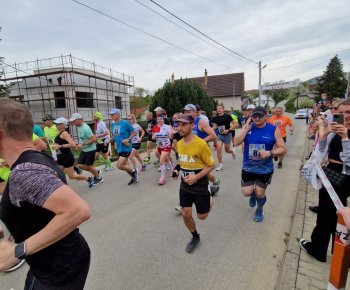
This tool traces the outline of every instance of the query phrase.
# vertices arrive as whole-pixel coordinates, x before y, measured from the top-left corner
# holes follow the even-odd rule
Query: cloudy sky
[[[287,0],[215,0],[178,0],[174,1],[158,0],[80,0],[81,4],[71,0],[13,0],[1,2],[1,11],[0,56],[4,57],[7,64],[18,63],[72,54],[73,56],[135,77],[135,85],[152,91],[161,87],[174,72],[175,78],[203,76],[206,68],[209,75],[225,74],[237,72],[245,72],[245,90],[256,89],[258,85],[258,62],[262,61],[262,66],[267,65],[262,71],[262,83],[283,80],[288,81],[296,79],[306,80],[322,74],[331,58],[337,53],[344,66],[344,71],[350,72],[350,37],[349,0],[330,1],[318,0],[291,1]],[[155,4],[158,4],[218,43],[211,41]],[[88,5],[96,11],[80,4]]]

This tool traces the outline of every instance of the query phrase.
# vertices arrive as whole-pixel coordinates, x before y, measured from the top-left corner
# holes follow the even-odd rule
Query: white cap
[[[63,124],[67,126],[68,122],[67,119],[66,119],[62,117],[58,118],[57,119],[53,121],[53,123],[58,124]]]
[[[77,119],[83,119],[83,118],[79,113],[75,113],[73,114],[72,114],[71,118],[68,120],[71,122]]]
[[[157,107],[153,110],[155,111],[157,111],[163,108],[160,107]]]
[[[250,104],[247,106],[247,110],[250,109],[254,109],[255,107],[255,105],[254,104]]]

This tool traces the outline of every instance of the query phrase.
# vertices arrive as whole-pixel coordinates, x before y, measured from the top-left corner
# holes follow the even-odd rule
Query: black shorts
[[[132,143],[132,148],[138,150],[139,150],[139,149],[141,145],[141,143]]]
[[[180,189],[179,193],[180,199],[180,206],[183,207],[192,207],[193,203],[195,204],[197,213],[200,214],[204,214],[208,212],[210,208],[210,196],[208,191],[207,190],[202,194],[196,194],[190,193],[181,188]]]
[[[232,138],[235,137],[235,130],[231,130],[233,131],[230,131],[232,135]]]
[[[89,166],[92,166],[94,164],[95,158],[95,154],[96,150],[86,152],[82,151],[81,152],[78,159],[78,164]]]
[[[286,137],[283,137],[284,143],[286,143],[287,139]]]
[[[265,174],[258,174],[249,172],[242,170],[241,181],[241,187],[245,187],[253,185],[254,183],[258,186],[264,189],[266,189],[269,183],[270,185],[272,177],[273,176],[273,172],[272,172]]]
[[[63,154],[57,154],[57,161],[58,165],[59,165],[65,168],[69,168],[73,166],[74,166],[74,162],[75,160],[73,154],[70,152]]]
[[[154,142],[156,141],[152,139],[152,134],[149,134],[147,138],[147,141],[151,141]]]
[[[103,154],[108,153],[108,146],[105,146],[104,143],[97,143],[96,146],[96,152],[102,152]]]
[[[173,139],[179,141],[184,137],[180,137],[182,136],[178,133],[177,133],[173,135]]]
[[[126,151],[118,153],[120,157],[128,158],[131,152],[132,151]]]

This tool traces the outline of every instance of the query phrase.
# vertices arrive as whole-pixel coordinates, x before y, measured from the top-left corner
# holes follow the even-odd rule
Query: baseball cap
[[[77,119],[82,119],[84,118],[80,115],[82,114],[77,113],[73,113],[75,114],[72,114],[71,118],[68,120],[71,122]]]
[[[111,110],[108,114],[112,115],[115,114],[119,114],[120,116],[121,112],[119,109],[115,108]]]
[[[244,108],[243,106],[243,111],[247,110],[247,109],[246,105]]]
[[[196,107],[192,104],[188,104],[182,109],[184,110],[188,110],[197,111]]]
[[[196,103],[195,107],[197,111],[200,111],[201,109],[201,107],[197,104]]]
[[[101,121],[103,120],[102,115],[100,112],[96,112],[95,111],[94,116],[98,117]]]
[[[42,121],[51,120],[52,122],[53,118],[52,115],[48,114],[46,114],[42,117]]]
[[[247,106],[247,110],[250,109],[254,109],[255,107],[255,105],[254,104],[250,104]]]
[[[163,108],[160,107],[157,107],[153,110],[155,111],[157,111]]]
[[[267,112],[266,108],[265,108],[261,106],[258,106],[254,108],[252,112],[252,115],[257,113],[260,114],[266,115],[267,113]]]
[[[68,122],[67,119],[66,119],[62,117],[58,118],[57,119],[53,121],[53,123],[58,124],[63,124],[67,126]]]
[[[189,123],[193,123],[194,121],[194,119],[192,115],[186,114],[182,114],[177,120],[177,122]]]

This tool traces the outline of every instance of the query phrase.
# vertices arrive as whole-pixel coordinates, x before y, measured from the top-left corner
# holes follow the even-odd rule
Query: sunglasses
[[[331,107],[328,109],[333,110],[338,110],[339,107]]]
[[[127,119],[128,121],[133,119],[130,118]]]
[[[266,115],[262,114],[254,114],[253,113],[252,118],[259,118],[260,119],[264,117]]]

